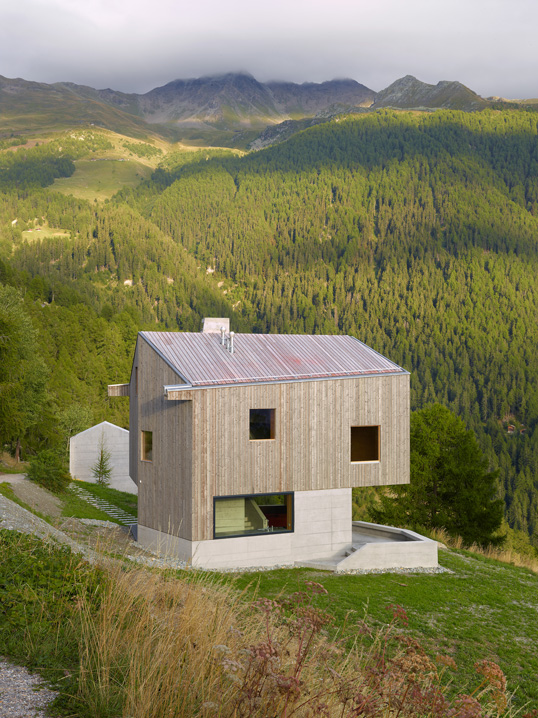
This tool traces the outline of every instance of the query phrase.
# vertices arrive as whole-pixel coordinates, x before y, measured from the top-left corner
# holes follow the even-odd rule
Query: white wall
[[[290,533],[261,535],[192,542],[138,524],[138,542],[164,555],[176,556],[181,559],[191,561],[194,566],[206,568],[267,567],[283,564],[291,565],[296,561],[335,556],[352,544],[352,512],[351,489],[326,490],[294,492],[294,531]]]
[[[109,484],[111,488],[135,494],[137,493],[137,486],[131,479],[129,475],[129,431],[105,421],[70,438],[70,472],[73,477],[83,481],[95,483],[95,479],[92,475],[92,469],[98,458],[101,439],[103,439],[105,447],[111,454],[110,464],[112,472]]]

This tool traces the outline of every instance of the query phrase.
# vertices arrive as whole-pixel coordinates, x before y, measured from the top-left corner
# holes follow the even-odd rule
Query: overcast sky
[[[430,84],[443,80],[459,80],[483,96],[498,95],[513,98],[538,97],[537,0],[267,0],[91,0],[0,0],[3,12],[0,27],[0,75],[44,82],[69,81],[98,88],[108,87],[129,92],[144,92],[174,79],[245,70],[261,80],[321,81],[349,76],[376,91],[409,73]]]

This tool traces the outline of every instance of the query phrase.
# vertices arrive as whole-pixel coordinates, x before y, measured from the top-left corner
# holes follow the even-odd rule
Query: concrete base
[[[337,573],[358,570],[380,570],[426,568],[438,568],[438,543],[412,531],[388,526],[356,521],[353,525],[352,546],[331,559],[316,559],[298,562],[297,565],[324,570],[333,571]]]
[[[352,545],[351,511],[351,489],[327,490],[299,492],[294,493],[294,531],[289,533],[277,533],[203,541],[190,541],[138,524],[138,542],[161,555],[175,556],[198,567],[219,569],[265,567],[280,565],[293,565],[297,561],[318,558],[335,558]]]
[[[364,522],[353,522],[353,549],[348,556],[339,562],[336,568],[336,572],[358,569],[424,568],[437,568],[438,564],[437,542],[427,538],[413,531]]]

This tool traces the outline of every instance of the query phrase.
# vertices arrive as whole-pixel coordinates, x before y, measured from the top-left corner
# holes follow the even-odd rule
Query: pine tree
[[[444,528],[449,534],[462,537],[466,545],[474,543],[485,545],[503,541],[494,535],[501,525],[503,512],[502,501],[496,498],[496,487],[498,472],[487,471],[487,461],[480,450],[475,435],[466,429],[464,422],[441,404],[433,404],[411,414],[411,484],[393,487],[382,496],[380,508],[372,512],[375,520],[418,528]]]
[[[110,465],[111,453],[107,450],[105,440],[102,433],[99,445],[99,451],[97,459],[94,465],[91,467],[92,475],[98,484],[106,486],[109,485],[112,472],[112,466]]]

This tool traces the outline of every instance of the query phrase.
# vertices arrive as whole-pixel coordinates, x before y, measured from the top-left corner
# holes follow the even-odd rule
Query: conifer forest
[[[60,133],[34,145],[7,138],[0,141],[0,442],[25,456],[64,442],[69,434],[105,419],[128,427],[128,399],[107,399],[106,385],[128,381],[136,333],[143,328],[200,331],[203,316],[229,316],[235,332],[351,334],[411,372],[412,410],[438,401],[462,418],[475,435],[492,471],[498,469],[498,489],[509,525],[528,534],[538,547],[538,112],[516,108],[467,113],[455,111],[417,112],[378,111],[332,118],[262,151],[246,153],[224,149],[170,150],[160,156],[151,142],[131,141],[138,155],[154,156],[156,167],[151,176],[103,201],[84,199],[57,190],[61,180],[72,176],[79,160],[98,156],[111,142],[98,127]]]

